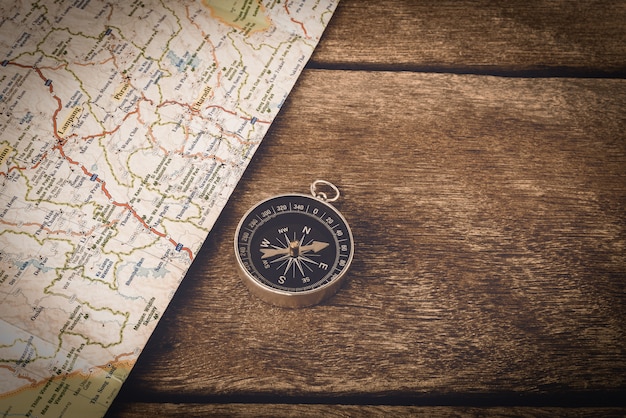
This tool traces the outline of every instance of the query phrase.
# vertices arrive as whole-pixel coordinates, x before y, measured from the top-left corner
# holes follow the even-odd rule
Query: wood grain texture
[[[302,76],[167,311],[120,395],[120,401],[162,401],[246,399],[367,399],[371,404],[394,398],[406,402],[464,397],[525,402],[524,396],[540,396],[532,402],[589,403],[605,392],[614,403],[626,389],[626,136],[626,84],[625,80],[523,79],[460,75],[306,70]],[[231,240],[238,220],[256,201],[277,193],[306,191],[311,180],[322,177],[340,186],[344,199],[337,205],[353,228],[356,244],[355,262],[346,285],[330,301],[313,308],[294,310],[272,307],[252,297],[237,277]]]
[[[342,0],[339,5],[311,61],[311,65],[321,67],[415,69],[430,71],[439,71],[505,73],[531,71],[538,73],[565,74],[626,73],[626,1],[561,1],[534,0],[522,1],[459,0],[390,0],[383,2],[372,0],[358,1]]]
[[[400,416],[451,417],[463,417],[492,416],[521,418],[526,417],[550,416],[587,417],[593,416],[598,417],[622,416],[623,412],[620,408],[578,408],[574,410],[567,408],[498,407],[492,408],[458,407],[381,406],[325,405],[293,404],[295,405],[265,404],[223,404],[219,405],[205,404],[187,404],[183,406],[176,404],[165,404],[161,405],[147,404],[136,404],[121,408],[115,408],[117,412],[128,418],[143,418],[147,416],[189,417],[218,417],[222,418],[233,417],[267,418],[288,417],[314,418],[325,417],[334,418]]]

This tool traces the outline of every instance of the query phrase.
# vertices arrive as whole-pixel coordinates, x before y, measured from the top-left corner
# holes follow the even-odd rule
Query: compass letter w
[[[270,246],[270,241],[269,241],[265,238],[264,238],[261,243],[260,246],[266,248]]]

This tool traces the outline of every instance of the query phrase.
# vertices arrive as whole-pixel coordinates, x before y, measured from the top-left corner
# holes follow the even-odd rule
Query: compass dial
[[[252,208],[242,219],[237,229],[235,240],[235,250],[242,277],[248,286],[256,295],[269,302],[282,306],[294,307],[311,305],[319,302],[337,290],[351,262],[353,254],[353,240],[351,230],[343,217],[334,207],[320,199],[304,195],[293,194],[277,196],[264,201]]]

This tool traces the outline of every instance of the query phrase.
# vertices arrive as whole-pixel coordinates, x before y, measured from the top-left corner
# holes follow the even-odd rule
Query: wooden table
[[[178,416],[283,416],[530,415],[626,415],[626,8],[625,1],[369,1],[343,0],[318,47],[109,412],[109,417]],[[305,192],[316,177],[328,180],[342,188],[342,199],[337,205],[353,228],[357,250],[349,279],[335,297],[317,307],[294,310],[272,307],[251,296],[236,274],[232,239],[239,217],[258,200],[278,193]]]

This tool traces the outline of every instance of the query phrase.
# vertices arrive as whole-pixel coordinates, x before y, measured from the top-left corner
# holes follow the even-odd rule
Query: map
[[[0,6],[0,416],[104,416],[130,371],[254,153],[314,49],[335,8],[337,0],[262,1],[248,0],[114,1],[92,0],[13,0]]]

